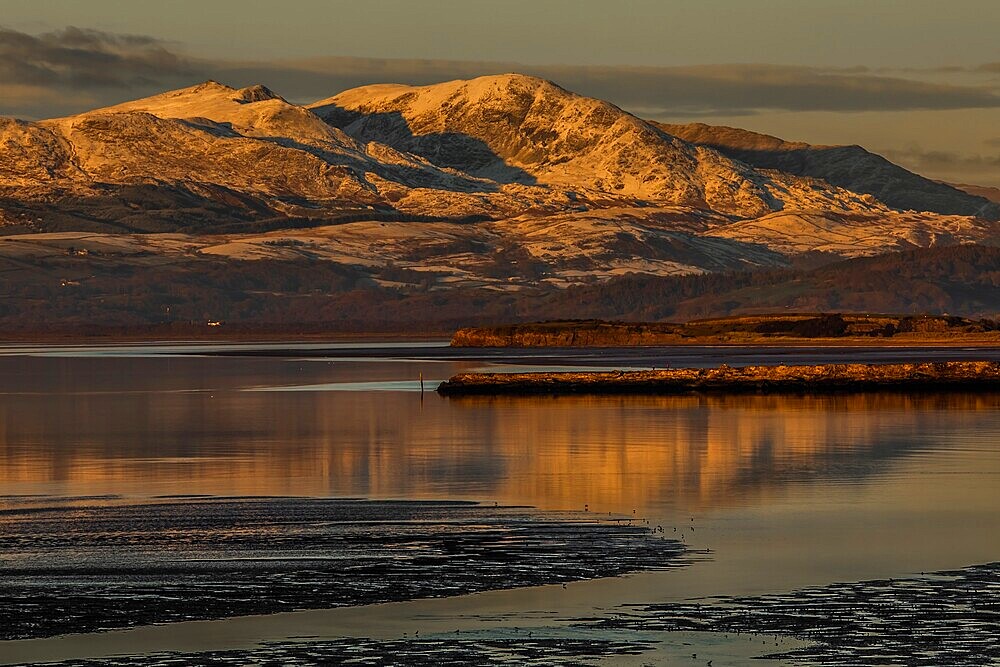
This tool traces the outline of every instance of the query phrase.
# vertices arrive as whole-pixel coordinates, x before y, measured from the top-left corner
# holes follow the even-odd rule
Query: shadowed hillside
[[[0,302],[0,326],[5,335],[23,333],[160,331],[225,337],[253,333],[419,332],[449,334],[459,327],[560,319],[591,318],[639,321],[681,321],[738,314],[777,312],[939,313],[994,318],[1000,311],[1000,247],[961,246],[923,250],[836,262],[816,268],[674,276],[627,275],[601,283],[567,288],[542,288],[507,291],[479,288],[438,289],[428,282],[397,288],[403,281],[420,279],[395,266],[382,267],[375,275],[331,263],[301,259],[234,262],[222,258],[193,257],[183,263],[136,265],[120,258],[68,255],[54,260],[6,259],[0,264],[6,297]],[[221,322],[220,326],[208,328],[208,321]]]

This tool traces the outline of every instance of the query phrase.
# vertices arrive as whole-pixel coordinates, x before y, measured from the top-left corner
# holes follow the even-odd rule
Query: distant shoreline
[[[179,332],[164,329],[147,331],[139,333],[87,333],[65,332],[0,332],[0,345],[56,344],[67,345],[155,344],[160,343],[182,344],[187,343],[198,344],[311,343],[331,342],[335,343],[346,342],[449,341],[449,334],[440,332],[381,332],[359,333],[330,332],[272,331],[261,332],[222,330],[215,332],[197,331]]]
[[[681,323],[653,322],[617,322],[597,320],[568,320],[458,329],[451,341],[452,347],[510,347],[514,348],[573,347],[727,346],[755,347],[762,346],[799,347],[1000,347],[1000,324],[992,320],[976,320],[951,316],[818,313],[784,313],[697,320]]]

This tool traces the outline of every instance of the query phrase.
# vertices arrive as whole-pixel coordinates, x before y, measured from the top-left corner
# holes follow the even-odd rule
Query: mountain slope
[[[943,214],[977,216],[994,220],[1000,219],[1000,206],[984,197],[917,175],[859,146],[823,146],[787,141],[771,136],[731,127],[706,125],[701,123],[685,124],[653,123],[664,131],[694,144],[712,148],[734,159],[761,169],[774,169],[790,174],[818,179],[853,192],[870,194],[895,209],[934,212]]]
[[[844,257],[865,256],[922,248],[978,243],[993,245],[999,241],[1000,224],[984,222],[977,222],[966,217],[912,212],[898,212],[887,216],[839,215],[828,212],[780,212],[715,228],[708,231],[706,235],[751,243],[760,243],[773,250],[789,255],[811,252],[830,253]]]
[[[0,263],[46,296],[30,312],[44,313],[46,299],[105,298],[102,285],[89,286],[99,268],[108,282],[126,272],[136,285],[150,279],[150,299],[155,303],[166,265],[180,281],[210,265],[213,279],[228,265],[236,275],[273,286],[252,263],[285,266],[296,277],[310,269],[344,277],[328,289],[356,289],[368,295],[427,293],[460,311],[470,290],[477,294],[476,312],[488,301],[528,293],[541,297],[634,276],[659,277],[804,266],[919,247],[997,243],[1000,225],[976,217],[892,210],[872,194],[853,192],[820,179],[758,168],[664,131],[606,102],[579,96],[541,79],[508,75],[418,87],[383,85],[352,90],[306,108],[288,102],[262,85],[239,89],[212,82],[78,115],[35,123],[0,118]],[[765,137],[773,150],[789,147]]]
[[[329,217],[345,213],[398,211],[394,201],[423,190],[448,194],[444,205],[432,195],[424,208],[417,204],[406,209],[409,213],[463,216],[504,205],[517,209],[527,206],[511,196],[497,195],[495,184],[437,167],[422,159],[373,142],[363,146],[301,107],[286,102],[261,86],[238,90],[212,82],[70,117],[33,123],[0,119],[0,145],[5,157],[0,168],[0,201],[7,200],[5,220],[73,217],[86,228],[100,220],[110,223],[129,216],[130,208],[154,208],[166,219],[171,208],[180,212],[172,221],[183,228],[190,223],[182,211],[192,210],[187,199],[201,199],[194,210],[246,199],[252,203],[245,208],[234,204],[234,219],[281,217]],[[130,199],[128,206],[116,207],[107,199]],[[137,188],[155,201],[147,201]],[[166,202],[177,197],[174,207]]]
[[[75,170],[69,150],[57,133],[37,124],[10,118],[0,117],[0,167],[0,182],[27,185],[63,178],[72,178]]]
[[[684,321],[697,318],[772,312],[874,312],[909,314],[935,313],[996,318],[1000,311],[1000,248],[967,245],[913,250],[841,261],[810,270],[786,270],[674,277],[627,276],[598,285],[577,287],[567,291],[565,302],[573,303],[573,317],[590,317]],[[550,317],[565,317],[565,311],[553,305],[549,309]]]
[[[570,190],[585,203],[593,205],[612,200],[618,205],[651,204],[692,207],[746,219],[789,207],[856,211],[877,209],[877,204],[848,192],[788,178],[764,175],[715,151],[689,144],[606,102],[577,95],[543,79],[513,74],[424,86],[380,85],[358,88],[309,105],[315,113],[360,141],[376,141],[422,156],[436,164],[504,182],[539,184]]]

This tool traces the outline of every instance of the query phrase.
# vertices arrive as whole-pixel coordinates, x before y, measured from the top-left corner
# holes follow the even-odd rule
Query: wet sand
[[[264,664],[325,664],[351,659],[366,664],[530,664],[575,665],[603,661],[617,665],[663,664],[679,660],[715,660],[727,665],[804,664],[808,665],[893,664],[897,662],[926,667],[944,664],[978,666],[1000,659],[1000,645],[995,641],[1000,629],[1000,563],[908,577],[826,585],[759,596],[705,598],[648,605],[621,605],[587,618],[577,619],[538,612],[456,617],[432,613],[443,599],[359,608],[285,614],[145,628],[122,632],[0,645],[7,661],[64,660],[63,666],[174,664],[238,665],[250,660]],[[373,624],[352,634],[335,616],[346,617],[351,610]],[[79,656],[122,655],[114,660],[89,661]],[[171,629],[185,640],[169,641]],[[392,618],[408,620],[406,626],[388,622]]]
[[[490,506],[452,501],[370,501],[346,499],[169,497],[138,503],[109,498],[7,497],[0,517],[4,529],[0,552],[0,639],[32,639],[74,633],[96,633],[120,628],[316,608],[354,607],[392,601],[464,595],[475,592],[620,576],[635,571],[684,566],[694,555],[678,540],[667,538],[639,518],[600,517],[579,512],[545,513],[527,508]],[[8,643],[0,655],[14,650]]]
[[[906,664],[916,667],[996,664],[1000,657],[1000,562],[910,577],[835,584],[761,596],[727,597],[627,608],[623,614],[598,624],[609,629],[709,631],[726,635],[795,637],[811,642],[806,646],[790,648],[779,642],[762,641],[771,657],[814,665]]]
[[[566,667],[581,665],[612,664],[621,667],[667,664],[701,658],[702,664],[710,660],[724,664],[766,667],[783,664],[763,656],[771,642],[789,649],[806,646],[808,643],[780,636],[766,636],[766,642],[761,642],[761,636],[725,636],[719,633],[638,631],[616,632],[572,625],[542,627],[528,626],[424,634],[420,636],[381,640],[362,638],[321,639],[299,638],[263,643],[252,648],[194,652],[160,651],[143,654],[109,656],[98,659],[71,659],[46,663],[63,667],[93,667],[108,665],[115,667],[161,666],[194,664],[224,667],[239,665],[327,665],[348,662],[369,665],[555,665]]]
[[[291,656],[289,642],[305,643],[320,664],[327,664],[347,647],[353,647],[377,665],[401,663],[394,657],[404,651],[418,654],[438,650],[439,646],[427,646],[425,642],[445,642],[447,651],[462,650],[463,659],[454,664],[524,664],[519,660],[507,663],[497,659],[504,642],[519,644],[531,639],[584,639],[595,644],[611,643],[595,653],[615,665],[650,665],[690,658],[692,652],[721,664],[765,667],[782,663],[759,659],[770,650],[755,637],[706,632],[613,629],[599,625],[601,618],[611,619],[627,610],[609,606],[598,618],[582,624],[580,614],[593,615],[593,607],[587,604],[565,605],[561,612],[532,610],[540,596],[558,607],[559,596],[572,597],[574,590],[593,582],[578,582],[565,589],[560,585],[493,591],[464,596],[351,607],[145,626],[127,630],[22,641],[0,642],[0,664],[65,661],[69,665],[104,664],[108,656],[121,656],[119,665],[167,664],[202,664],[207,653],[241,665],[261,657]],[[586,651],[560,656],[547,652],[543,664],[572,665]],[[496,652],[479,650],[478,643],[485,639],[501,643]],[[802,647],[807,643],[784,637],[779,640],[788,649]],[[644,652],[635,656],[621,651],[642,647]]]

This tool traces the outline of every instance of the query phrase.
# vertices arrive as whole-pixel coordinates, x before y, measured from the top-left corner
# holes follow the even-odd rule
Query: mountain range
[[[0,265],[5,269],[7,294],[20,297],[43,284],[79,287],[109,267],[151,276],[167,265],[181,271],[226,264],[232,275],[256,274],[238,267],[249,261],[325,268],[348,281],[334,289],[416,291],[455,295],[462,290],[529,295],[606,282],[621,275],[660,277],[813,267],[849,259],[926,248],[997,243],[1000,209],[990,188],[932,182],[858,146],[813,146],[732,128],[648,122],[607,102],[577,95],[545,80],[512,74],[417,87],[391,84],[360,87],[308,105],[293,104],[262,85],[237,90],[213,81],[73,116],[32,122],[0,117]],[[138,321],[163,321],[164,312],[137,313]],[[27,311],[16,307],[4,317],[13,322]],[[225,305],[216,304],[209,317],[225,317]]]

